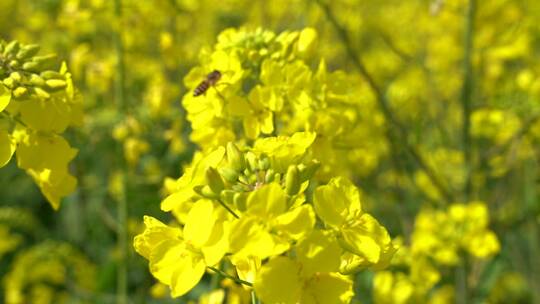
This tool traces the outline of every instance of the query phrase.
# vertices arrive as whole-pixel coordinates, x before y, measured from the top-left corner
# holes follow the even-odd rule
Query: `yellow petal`
[[[1,112],[7,107],[10,102],[11,98],[11,92],[2,84],[0,84],[0,112]]]
[[[315,224],[316,219],[314,211],[310,205],[305,204],[288,212],[281,215],[277,217],[272,225],[276,230],[294,240],[298,240],[307,234],[311,232]]]
[[[285,212],[286,208],[286,196],[284,191],[278,183],[270,183],[250,193],[247,200],[247,212],[263,218],[272,218]]]
[[[205,199],[201,199],[195,203],[188,214],[186,223],[184,227],[184,239],[189,242],[197,248],[201,248],[208,240],[214,227],[215,219],[213,215],[213,205],[212,201]]]
[[[10,160],[12,156],[16,149],[16,145],[7,131],[3,130],[0,130],[0,168],[6,165]]]
[[[297,256],[299,261],[303,267],[303,273],[305,276],[309,276],[317,272],[334,272],[338,271],[340,264],[340,257],[342,250],[334,237],[319,230],[314,230],[309,236],[297,244]]]
[[[276,257],[264,265],[259,272],[254,283],[254,288],[257,295],[262,301],[264,303],[282,303],[286,304],[291,303],[298,303],[300,298],[302,285],[300,274],[300,265],[289,258],[285,257]]]
[[[177,297],[181,296],[185,294],[195,287],[200,281],[205,272],[206,266],[202,259],[191,256],[186,257],[186,258],[179,260],[175,266],[175,270],[172,275],[171,284],[171,297]]]
[[[309,280],[302,293],[302,297],[300,303],[312,304],[325,303],[350,303],[354,295],[353,288],[353,281],[345,276],[335,273],[322,273],[320,274],[314,275],[313,279]]]

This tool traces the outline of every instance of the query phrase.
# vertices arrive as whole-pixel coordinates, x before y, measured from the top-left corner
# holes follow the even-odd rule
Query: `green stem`
[[[252,290],[251,293],[251,303],[254,304],[258,304],[260,303],[256,295],[254,290]]]
[[[213,271],[222,276],[230,279],[239,284],[242,284],[248,286],[253,287],[253,284],[251,283],[235,277],[226,273],[221,270],[214,267],[212,267],[208,266],[207,268]]]
[[[237,219],[239,219],[239,216],[229,207],[220,199],[217,199],[218,202],[230,213]]]
[[[12,121],[15,121],[13,122],[18,123],[27,128],[29,127],[17,116],[14,116],[10,114],[10,113],[5,110],[2,112],[0,112],[0,114],[1,114],[6,117]]]
[[[123,158],[122,146],[118,146],[117,155],[122,172],[122,179],[120,192],[118,196],[118,245],[120,254],[118,266],[117,279],[117,304],[128,304],[128,261],[127,261],[129,253],[127,224],[128,212],[128,205],[126,197],[126,178],[124,174],[126,167]],[[125,95],[125,77],[124,50],[122,40],[122,0],[115,0],[114,5],[114,11],[116,19],[116,27],[114,33],[114,44],[117,62],[116,67],[115,96],[116,106],[119,113],[125,113],[127,106]]]
[[[466,253],[462,253],[463,259],[463,263],[456,268],[455,273],[456,299],[456,304],[467,304],[469,297],[468,282],[467,278],[468,274],[468,259]]]
[[[476,11],[476,0],[469,0],[465,20],[464,50],[463,73],[463,84],[461,92],[462,115],[462,137],[466,177],[464,193],[464,198],[467,202],[470,198],[472,189],[471,174],[473,170],[472,159],[472,153],[470,129],[470,120],[472,105],[473,81],[473,69],[472,60],[474,31],[474,19]]]

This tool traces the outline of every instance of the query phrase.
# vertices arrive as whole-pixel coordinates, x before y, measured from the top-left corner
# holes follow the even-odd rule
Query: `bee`
[[[221,72],[217,70],[213,70],[212,72],[208,74],[204,80],[200,83],[198,85],[195,89],[193,94],[194,98],[205,93],[211,86],[215,86],[222,76]]]

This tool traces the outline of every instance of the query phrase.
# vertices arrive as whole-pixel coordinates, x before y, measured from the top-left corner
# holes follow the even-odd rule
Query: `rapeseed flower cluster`
[[[190,138],[205,150],[236,140],[251,141],[261,136],[278,135],[291,135],[299,130],[317,133],[313,148],[314,158],[325,160],[319,172],[320,178],[327,181],[336,174],[350,175],[354,172],[370,172],[377,164],[380,157],[386,153],[387,145],[385,141],[375,140],[377,133],[382,137],[384,120],[372,103],[357,99],[365,89],[359,79],[342,71],[330,72],[324,60],[312,64],[308,59],[317,45],[317,32],[310,27],[300,31],[276,33],[260,29],[252,31],[241,29],[227,29],[219,35],[213,50],[202,50],[200,58],[200,65],[192,69],[184,79],[185,87],[193,89],[213,70],[219,70],[223,76],[216,86],[210,88],[203,96],[193,96],[192,91],[184,94],[183,103],[192,127]]]
[[[38,45],[24,45],[15,40],[8,43],[1,41],[0,46],[0,117],[0,167],[6,166],[14,153],[17,157],[17,165],[31,176],[54,209],[59,209],[61,198],[66,196],[75,190],[76,180],[68,171],[68,163],[77,155],[77,149],[72,148],[61,134],[70,126],[80,124],[82,120],[82,108],[81,101],[74,88],[70,74],[64,62],[59,71],[53,70],[55,55],[37,55],[40,49]]]
[[[382,268],[388,265],[396,249],[386,229],[372,216],[363,210],[359,191],[348,179],[337,177],[324,184],[318,184],[314,178],[320,162],[312,158],[312,149],[316,136],[313,132],[299,132],[289,136],[267,137],[256,139],[253,145],[240,148],[233,143],[198,153],[181,178],[177,180],[174,191],[162,201],[161,208],[174,214],[177,222],[167,225],[151,217],[145,217],[146,230],[135,238],[134,245],[137,252],[149,260],[150,272],[162,283],[170,286],[172,297],[184,295],[197,285],[206,272],[224,273],[252,289],[262,301],[269,303],[317,303],[329,301],[347,303],[353,298],[352,280],[349,275],[367,268]]]

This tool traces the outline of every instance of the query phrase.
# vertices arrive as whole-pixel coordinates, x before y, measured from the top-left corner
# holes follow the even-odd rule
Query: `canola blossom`
[[[188,91],[182,101],[193,130],[189,138],[205,150],[239,139],[250,140],[269,135],[291,135],[299,131],[309,131],[317,134],[313,147],[314,158],[326,160],[319,172],[320,178],[328,181],[334,173],[349,175],[357,170],[368,172],[377,164],[377,159],[386,153],[387,145],[384,141],[373,142],[365,131],[366,124],[372,127],[372,132],[385,132],[380,123],[382,119],[377,112],[370,112],[370,103],[358,104],[356,96],[360,93],[361,87],[359,79],[342,71],[329,71],[324,60],[318,62],[315,69],[310,67],[310,62],[306,60],[317,46],[317,32],[310,27],[301,31],[285,32],[278,34],[262,29],[252,31],[240,29],[227,29],[219,35],[211,53],[203,53],[200,65],[192,69],[183,80],[187,88],[194,90],[200,81],[211,71],[218,70],[223,75],[217,84],[200,96],[195,96]]]
[[[54,70],[56,56],[54,54],[38,55],[40,47],[34,44],[24,45],[15,40],[8,43],[0,42],[0,122],[0,167],[4,167],[15,153],[18,167],[24,170],[31,176],[51,205],[55,209],[59,208],[61,199],[74,191],[77,183],[75,178],[69,173],[68,164],[77,154],[77,149],[72,148],[61,135],[69,126],[80,125],[82,118],[82,106],[81,101],[74,88],[71,76],[64,62],[58,71]]]
[[[397,248],[392,242],[386,229],[372,216],[362,211],[359,193],[355,186],[345,178],[334,178],[327,184],[317,184],[314,177],[320,164],[310,156],[316,134],[309,132],[299,132],[290,136],[267,137],[256,140],[253,145],[240,148],[230,141],[226,146],[200,153],[177,181],[174,192],[162,201],[161,209],[174,213],[177,223],[167,225],[151,217],[145,217],[145,230],[134,239],[135,250],[149,261],[150,272],[162,283],[169,286],[173,297],[185,295],[198,283],[206,272],[223,271],[251,286],[262,301],[270,303],[321,303],[329,300],[347,304],[354,296],[350,274],[370,267],[379,268],[387,265]]]

